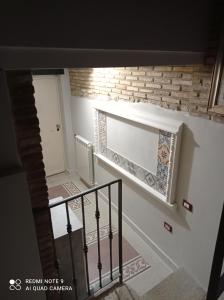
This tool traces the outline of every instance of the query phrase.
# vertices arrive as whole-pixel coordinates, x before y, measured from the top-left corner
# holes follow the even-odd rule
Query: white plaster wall
[[[107,147],[112,150],[127,158],[131,161],[144,168],[156,175],[157,165],[158,146],[159,136],[159,130],[150,127],[146,127],[140,126],[135,123],[131,122],[125,122],[124,119],[116,118],[112,116],[107,116]],[[123,137],[128,135],[127,140]],[[143,145],[142,140],[146,140]],[[141,151],[141,155],[139,155],[139,150]]]
[[[69,78],[69,74],[67,69],[64,70],[64,75],[60,75],[59,78],[59,82],[61,97],[61,111],[62,115],[63,131],[63,135],[65,151],[65,167],[68,172],[73,173],[75,172],[75,153],[74,136],[72,128],[71,104],[71,92]]]
[[[224,147],[224,125],[201,118],[194,117],[182,112],[176,112],[155,107],[149,104],[138,104],[143,110],[153,112],[158,116],[171,118],[177,120],[182,120],[185,125],[183,130],[177,188],[177,200],[178,206],[177,211],[171,211],[161,203],[153,199],[149,194],[109,167],[102,162],[96,163],[96,179],[99,184],[104,183],[118,177],[123,178],[123,208],[124,212],[131,220],[147,242],[153,246],[161,255],[165,253],[168,257],[169,262],[184,267],[198,282],[205,289],[207,289],[213,254],[223,201],[224,167],[223,151]],[[72,113],[73,131],[81,135],[85,138],[93,141],[93,108],[94,100],[76,97],[72,97],[71,107]],[[183,197],[194,205],[194,212],[190,213],[183,209],[182,204]],[[164,230],[163,225],[164,220],[168,222],[173,226],[173,235]]]

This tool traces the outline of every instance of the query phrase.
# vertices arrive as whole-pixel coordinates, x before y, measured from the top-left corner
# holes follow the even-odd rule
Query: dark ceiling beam
[[[49,68],[97,67],[112,67],[135,66],[164,65],[193,64],[198,64],[203,63],[204,57],[204,53],[200,52],[168,51],[158,51],[136,50],[116,50],[84,49],[45,48],[25,47],[0,47],[0,68],[4,69]]]

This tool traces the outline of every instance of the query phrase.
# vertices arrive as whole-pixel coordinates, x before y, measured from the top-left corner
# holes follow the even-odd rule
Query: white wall
[[[129,122],[125,122],[121,119],[113,116],[107,116],[107,147],[140,166],[146,169],[151,173],[156,174],[157,166],[158,147],[159,135],[159,130],[149,127],[140,126],[136,126],[136,123]],[[124,139],[124,136],[128,136],[128,139]],[[139,150],[141,151],[141,155],[139,155]],[[116,132],[119,134],[114,134]],[[141,142],[144,141],[144,143]]]
[[[175,112],[155,107],[149,104],[138,104],[144,111],[148,110],[162,117],[164,116],[183,121],[185,125],[183,131],[180,159],[180,166],[178,176],[177,200],[178,206],[177,211],[172,211],[159,202],[150,197],[150,195],[124,177],[100,161],[96,166],[96,179],[99,184],[104,183],[116,177],[122,178],[124,183],[123,192],[123,205],[124,213],[136,224],[136,228],[140,230],[145,238],[161,254],[165,252],[171,262],[183,267],[201,284],[203,288],[207,289],[214,248],[217,234],[223,201],[224,165],[223,153],[224,145],[224,125],[201,118],[194,117],[181,112]],[[85,138],[93,141],[93,107],[94,100],[77,97],[72,97],[71,108],[72,112],[73,130],[76,133],[81,135]],[[194,207],[193,213],[188,212],[182,208],[182,199],[184,198],[191,202]],[[173,226],[173,235],[164,230],[163,225],[164,220],[168,222]]]
[[[64,75],[60,75],[59,77],[59,81],[61,96],[61,108],[62,116],[63,130],[63,134],[65,150],[65,169],[71,173],[75,172],[75,155],[74,136],[72,128],[71,106],[71,93],[68,70],[66,68],[64,71]]]

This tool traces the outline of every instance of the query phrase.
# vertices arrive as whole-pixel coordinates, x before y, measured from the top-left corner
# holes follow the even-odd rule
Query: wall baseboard
[[[74,169],[66,168],[65,172],[69,173],[69,175],[77,175],[78,177],[77,173],[78,174],[76,170],[77,169]]]
[[[155,251],[162,260],[174,271],[176,271],[179,267],[160,247],[154,242],[152,240],[149,236],[145,234],[139,226],[134,222],[123,212],[122,213],[123,221],[133,229],[136,234],[141,237],[144,242]],[[99,190],[99,194],[103,201],[107,203],[109,202],[107,197],[100,191]],[[111,205],[114,211],[118,212],[118,207],[112,201]]]

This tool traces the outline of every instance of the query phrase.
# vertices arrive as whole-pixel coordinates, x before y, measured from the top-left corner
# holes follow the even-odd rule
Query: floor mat
[[[127,240],[123,238],[123,278],[124,282],[130,279],[151,267],[137,251],[129,244]],[[88,255],[89,275],[91,286],[96,289],[99,284],[99,272],[97,268],[98,257],[97,232],[92,232],[87,234],[88,251]],[[100,250],[101,254],[102,272],[102,280],[106,282],[109,281],[110,275],[110,269],[109,258],[110,254],[109,249],[109,242],[108,235],[101,235]],[[118,267],[118,263],[119,259],[118,254],[118,234],[119,233],[115,232],[112,242],[112,260],[113,274],[114,278],[118,277],[119,272]]]
[[[81,192],[76,185],[72,182],[67,182],[69,183],[66,183],[52,187],[51,186],[48,190],[49,200],[50,200],[57,197],[63,197],[64,199],[71,196],[75,195]],[[81,207],[81,201],[79,198],[69,202],[69,206],[70,206],[72,210],[80,209]],[[87,199],[89,198],[84,197],[84,205],[88,205],[92,203]]]

